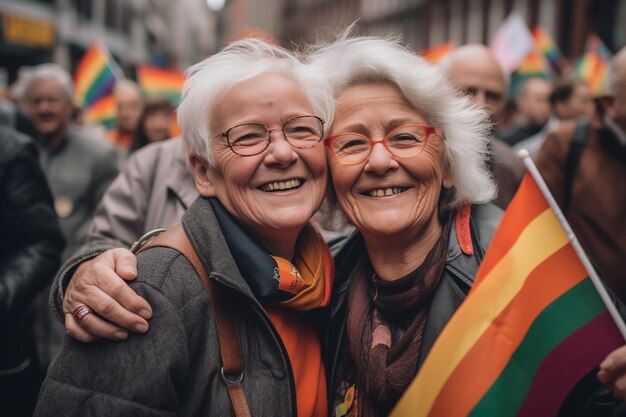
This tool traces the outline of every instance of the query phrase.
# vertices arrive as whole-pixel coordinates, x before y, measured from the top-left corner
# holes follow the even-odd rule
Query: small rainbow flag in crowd
[[[582,261],[578,254],[582,252],[577,241],[570,242],[553,209],[542,192],[538,183],[546,186],[528,157],[524,159],[532,175],[527,174],[503,218],[477,274],[475,283],[468,296],[439,336],[417,376],[389,416],[440,417],[486,416],[513,417],[557,416],[560,407],[576,384],[596,367],[611,351],[624,344],[626,329],[621,321],[617,324],[613,317],[618,317],[614,305],[602,301],[609,298],[586,258]]]
[[[540,27],[536,27],[532,32],[532,34],[536,48],[541,52],[551,65],[553,69],[559,69],[559,64],[563,58],[561,52],[552,38],[547,31]]]
[[[588,83],[595,97],[600,96],[603,92],[605,82],[608,70],[609,62],[612,57],[612,54],[597,35],[592,34],[587,38],[586,50],[585,54],[578,59],[575,64],[574,69],[576,77]]]
[[[75,85],[75,104],[85,110],[101,99],[110,94],[117,79],[123,78],[123,74],[104,46],[99,43],[94,43],[89,48],[78,65],[74,75]]]
[[[429,62],[433,64],[437,64],[439,62],[449,54],[454,51],[455,47],[454,43],[448,42],[444,42],[446,43],[439,44],[423,50],[420,55]]]
[[[524,60],[516,70],[515,75],[524,79],[539,77],[542,78],[550,78],[552,74],[552,71],[548,62],[544,56],[539,50],[535,49],[527,54]]]
[[[108,95],[101,99],[86,109],[85,110],[83,116],[85,123],[90,125],[99,124],[109,128],[113,128],[116,122],[117,114],[116,102],[113,95]]]
[[[142,89],[147,96],[163,96],[169,98],[172,103],[176,105],[180,102],[182,89],[185,79],[184,74],[180,72],[171,70],[167,70],[150,66],[139,66],[137,69],[137,80]]]

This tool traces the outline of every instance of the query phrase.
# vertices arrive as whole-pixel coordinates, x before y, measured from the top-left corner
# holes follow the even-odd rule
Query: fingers
[[[622,400],[626,398],[626,345],[611,352],[600,365],[600,370],[597,375],[598,379],[604,384],[612,390],[615,397]]]
[[[65,325],[67,334],[78,341],[85,342],[94,342],[98,337],[118,341],[125,340],[128,336],[128,332],[125,330],[105,321],[93,314],[86,316],[82,319],[81,324],[79,324],[72,314],[66,313],[65,316]],[[81,327],[83,321],[93,333],[91,333]]]
[[[146,300],[136,294],[118,274],[119,271],[128,279],[134,279],[136,275],[136,259],[132,253],[124,249],[115,249],[106,252],[93,259],[82,264],[77,270],[70,282],[66,291],[63,303],[63,308],[66,315],[66,330],[70,336],[82,341],[92,341],[94,337],[101,337],[115,340],[121,340],[127,337],[127,330],[142,333],[147,332],[148,324],[146,320],[152,316],[152,309]],[[78,321],[71,315],[80,304],[88,305],[96,314],[89,314]]]

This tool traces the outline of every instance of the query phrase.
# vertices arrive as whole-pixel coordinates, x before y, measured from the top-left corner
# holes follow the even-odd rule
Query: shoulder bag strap
[[[251,417],[251,415],[245,395],[242,382],[243,378],[243,356],[240,342],[235,324],[228,312],[227,307],[217,292],[204,267],[180,222],[164,232],[153,238],[138,249],[137,253],[152,247],[164,247],[173,249],[181,253],[191,264],[201,278],[210,296],[214,311],[221,358],[222,362],[221,377],[227,388],[233,409],[235,417]]]
[[[582,152],[586,144],[586,136],[588,125],[588,121],[579,121],[576,126],[567,157],[566,164],[563,205],[562,210],[565,215],[567,213],[571,200],[571,195],[574,176],[578,166]]]

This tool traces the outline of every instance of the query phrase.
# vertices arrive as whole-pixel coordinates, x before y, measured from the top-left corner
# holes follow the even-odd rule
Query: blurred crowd
[[[0,223],[2,227],[0,265],[0,391],[5,398],[22,398],[7,415],[31,415],[39,385],[65,334],[64,326],[51,313],[48,303],[51,283],[61,264],[71,258],[84,243],[103,196],[116,177],[130,167],[142,167],[142,147],[168,140],[157,147],[175,141],[174,106],[167,98],[145,97],[137,84],[129,80],[118,81],[113,90],[117,109],[116,126],[110,130],[81,123],[81,110],[73,105],[73,78],[66,70],[54,64],[42,64],[34,68],[16,82],[0,100]],[[626,280],[622,272],[621,260],[626,254],[624,210],[626,206],[626,188],[622,185],[626,174],[626,62],[614,62],[620,80],[609,80],[606,95],[594,98],[588,85],[573,78],[528,78],[517,88],[514,96],[509,96],[509,80],[488,48],[481,45],[467,45],[458,48],[441,63],[456,86],[490,112],[492,126],[490,169],[498,187],[497,205],[505,210],[520,183],[525,170],[515,152],[525,148],[535,161],[590,257],[609,286],[622,300],[626,300]],[[334,225],[326,224],[328,217],[320,217],[321,226],[333,238]],[[3,398],[0,407],[8,407]]]

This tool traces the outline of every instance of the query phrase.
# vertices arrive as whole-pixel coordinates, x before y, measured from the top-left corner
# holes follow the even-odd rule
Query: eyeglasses
[[[285,138],[291,147],[298,149],[306,149],[312,147],[321,141],[323,135],[324,121],[320,118],[316,116],[296,116],[286,121],[280,129],[268,129],[265,125],[258,123],[247,123],[234,126],[214,137],[214,139],[220,137],[226,138],[229,148],[236,154],[242,156],[253,156],[262,153],[270,144],[270,133],[277,130],[282,130]]]
[[[324,142],[331,152],[334,158],[345,164],[358,164],[364,161],[368,158],[376,144],[381,143],[393,156],[402,158],[414,156],[420,153],[425,147],[431,134],[435,133],[442,136],[441,130],[430,126],[409,124],[398,127],[392,130],[382,139],[376,141],[366,136],[356,133],[342,133],[326,138]]]

